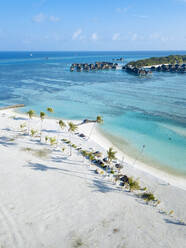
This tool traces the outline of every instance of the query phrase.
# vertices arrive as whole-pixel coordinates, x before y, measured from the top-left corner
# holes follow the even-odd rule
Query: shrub
[[[153,193],[149,192],[145,192],[141,194],[141,198],[145,200],[146,202],[155,201],[156,201],[156,199]]]
[[[21,125],[20,123],[20,129],[22,130],[26,127],[26,123],[22,123]]]
[[[93,161],[95,158],[96,157],[92,154],[89,154],[88,157],[90,161]]]
[[[105,168],[105,164],[104,163],[100,165],[102,166],[100,167]]]
[[[139,181],[138,180],[134,180],[133,177],[129,177],[128,179],[128,183],[129,189],[130,191],[139,190],[140,188]]]
[[[81,153],[85,158],[88,154],[89,153],[85,150],[82,150]]]
[[[37,134],[37,130],[31,129],[31,136],[33,137]]]
[[[145,187],[141,188],[142,191],[146,191],[147,189],[147,187]]]
[[[43,149],[41,150],[35,150],[33,154],[34,155],[37,157],[42,158],[48,157],[47,156],[50,152],[51,151],[47,149]]]
[[[169,215],[173,215],[174,213],[174,211],[172,209],[169,213]]]
[[[74,248],[82,247],[83,243],[83,242],[81,238],[77,238],[79,239],[76,239],[73,245]]]
[[[50,140],[50,144],[51,146],[57,144],[56,139],[55,137],[50,137],[49,140]]]
[[[24,147],[26,148],[22,148],[22,150],[28,152],[32,151],[32,148],[28,147]]]

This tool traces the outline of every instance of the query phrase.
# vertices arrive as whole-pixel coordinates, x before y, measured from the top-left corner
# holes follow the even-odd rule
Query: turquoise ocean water
[[[37,111],[45,110],[47,106],[53,107],[55,111],[54,116],[69,119],[75,119],[94,118],[99,114],[103,116],[104,120],[104,124],[101,129],[108,138],[112,139],[113,143],[130,155],[140,160],[147,162],[151,165],[178,175],[186,176],[186,74],[156,72],[150,77],[144,78],[140,78],[120,70],[114,71],[80,72],[69,72],[70,63],[89,63],[97,61],[112,61],[112,59],[121,56],[125,58],[124,64],[132,60],[157,56],[163,56],[173,54],[186,54],[186,51],[174,52],[163,51],[159,52],[153,52],[144,52],[32,52],[32,57],[29,52],[0,52],[0,105],[3,106],[13,104],[24,103],[27,107],[19,110],[24,112],[29,109],[33,109]],[[145,146],[143,153],[141,153],[143,145]]]

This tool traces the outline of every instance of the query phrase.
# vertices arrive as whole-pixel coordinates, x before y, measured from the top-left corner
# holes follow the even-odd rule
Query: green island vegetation
[[[150,66],[162,64],[173,64],[171,65],[178,64],[182,64],[186,63],[186,55],[168,55],[170,56],[160,57],[153,57],[146,59],[145,59],[134,61],[129,62],[126,66],[131,66],[139,68],[142,67],[146,66]]]

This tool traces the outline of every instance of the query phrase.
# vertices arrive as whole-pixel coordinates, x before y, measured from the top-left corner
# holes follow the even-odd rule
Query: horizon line
[[[172,51],[177,51],[186,52],[186,50],[168,49],[170,50],[160,50],[162,49],[158,50],[154,49],[155,50],[0,50],[0,52],[151,52],[155,51],[159,52],[163,51],[167,52]]]

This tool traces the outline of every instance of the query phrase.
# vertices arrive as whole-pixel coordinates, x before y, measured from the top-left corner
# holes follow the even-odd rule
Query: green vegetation
[[[27,113],[30,119],[32,119],[33,115],[34,117],[35,111],[31,110],[30,109]]]
[[[21,131],[25,131],[26,125],[26,123],[22,123],[21,125],[20,123],[20,127]]]
[[[53,108],[49,107],[46,109],[49,113],[53,113],[54,112]]]
[[[31,136],[33,137],[37,134],[37,130],[31,129]]]
[[[140,190],[139,180],[138,182],[138,180],[134,180],[133,177],[129,177],[128,179],[128,183],[129,189],[130,191],[139,190]]]
[[[24,147],[26,148],[22,148],[21,150],[27,152],[32,152],[33,155],[40,158],[46,158],[48,155],[49,153],[50,155],[51,151],[47,149],[33,149],[29,147]]]
[[[29,117],[29,121],[28,130],[28,135],[30,131],[30,122],[32,118],[35,114],[35,111],[31,110],[30,109],[27,113]]]
[[[162,64],[173,64],[171,65],[177,64],[181,64],[186,63],[186,55],[168,55],[170,56],[160,57],[153,57],[146,59],[134,61],[129,62],[126,66],[131,65],[131,66],[139,68],[145,66],[150,66]]]
[[[63,153],[65,151],[65,147],[63,147],[61,149]]]
[[[68,123],[69,129],[68,131],[70,132],[74,132],[78,129],[77,125],[71,122]]]
[[[49,138],[51,147],[52,145],[56,145],[57,143],[56,138],[55,137],[51,137]]]
[[[101,124],[103,123],[103,119],[99,114],[96,118],[96,120],[94,124],[94,126],[93,124],[89,135],[88,138],[88,140],[91,136],[95,127],[95,125],[96,123]]]
[[[63,120],[59,120],[58,125],[59,123],[59,128],[63,130],[66,126],[65,122]],[[58,131],[58,135],[57,139],[59,142],[60,132],[61,131]]]
[[[118,152],[114,151],[113,152],[113,148],[111,146],[107,152],[108,160],[109,165],[112,161],[112,160],[116,159],[115,154]]]
[[[42,127],[43,121],[45,117],[45,113],[44,112],[40,112],[41,125],[40,130],[40,141],[41,143],[42,133]]]
[[[82,150],[81,153],[84,157],[88,156],[88,152],[86,150]]]
[[[140,195],[142,199],[144,199],[147,203],[151,201],[157,201],[153,193],[149,192],[145,192]]]
[[[40,112],[40,117],[41,121],[43,121],[45,117],[45,113],[44,112]]]
[[[74,242],[73,247],[75,248],[82,247],[84,244],[81,238],[77,238]]]
[[[79,127],[75,124],[71,122],[69,122],[68,125],[69,129],[68,130],[70,133],[71,134],[76,131],[78,128]],[[70,157],[72,154],[72,150],[70,145]],[[71,135],[70,136],[70,144],[71,142]]]
[[[45,158],[52,152],[50,150],[46,149],[37,149],[39,150],[35,150],[33,154],[35,156],[41,158]]]
[[[95,159],[95,156],[90,152],[88,155],[89,160],[92,161]]]
[[[59,125],[61,129],[64,129],[66,126],[65,122],[63,120],[59,120]]]
[[[97,116],[96,121],[97,123],[102,124],[103,122],[103,118],[101,116]]]
[[[28,147],[24,147],[26,148],[22,148],[21,150],[28,152],[32,151],[32,148]]]

